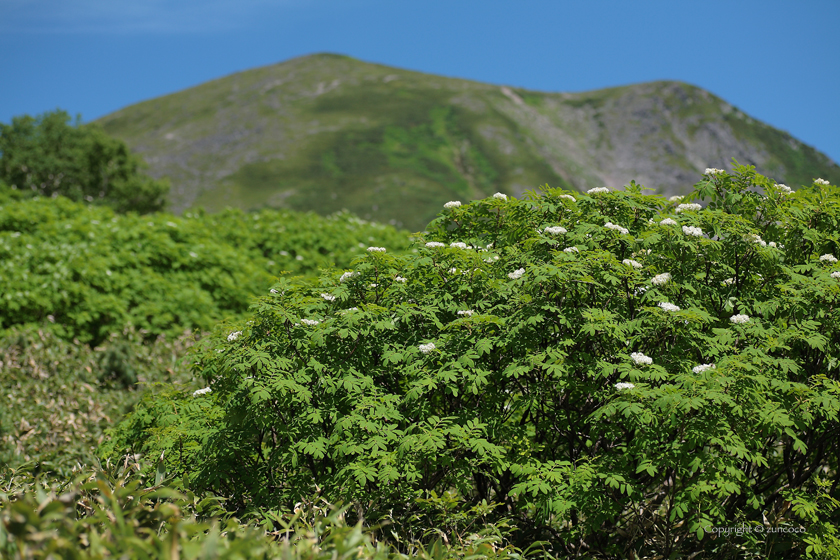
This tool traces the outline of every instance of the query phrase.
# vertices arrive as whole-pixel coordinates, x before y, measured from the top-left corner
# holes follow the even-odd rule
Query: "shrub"
[[[367,252],[349,271],[331,272],[315,283],[283,279],[253,306],[251,320],[219,328],[194,359],[195,372],[212,391],[174,396],[208,412],[174,418],[180,433],[195,432],[190,454],[177,460],[191,486],[224,494],[240,509],[289,507],[317,488],[328,500],[353,504],[352,514],[371,520],[393,517],[399,534],[413,516],[423,515],[423,500],[455,491],[467,511],[481,503],[499,503],[487,518],[515,522],[521,542],[548,539],[562,552],[602,558],[631,555],[683,556],[700,551],[718,557],[802,555],[807,538],[821,547],[833,537],[824,528],[840,520],[829,504],[838,497],[840,310],[840,191],[817,182],[794,193],[738,164],[733,174],[710,170],[681,207],[629,185],[624,192],[569,193],[549,188],[524,200],[495,197],[447,209],[419,240],[418,253]],[[149,430],[132,434],[134,451],[161,453]],[[737,525],[762,529],[725,538],[719,528]],[[811,488],[821,476],[836,481],[816,499]]]

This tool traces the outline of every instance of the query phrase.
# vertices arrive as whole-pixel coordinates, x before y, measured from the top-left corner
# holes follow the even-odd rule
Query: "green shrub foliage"
[[[141,172],[146,165],[139,156],[132,154],[124,142],[109,136],[96,124],[81,125],[78,116],[74,124],[66,111],[57,110],[34,117],[26,115],[13,118],[11,124],[0,123],[0,181],[5,181],[12,189],[29,195],[64,196],[76,201],[84,201],[107,205],[119,212],[131,211],[145,213],[163,210],[169,187],[168,181],[152,179]]]
[[[185,330],[210,330],[219,319],[245,314],[252,298],[267,291],[276,276],[286,271],[311,276],[323,267],[348,265],[372,240],[406,249],[409,237],[389,226],[367,223],[345,212],[325,218],[310,214],[267,210],[253,214],[231,211],[211,216],[198,212],[179,217],[163,213],[145,216],[116,214],[111,208],[84,205],[61,197],[4,202],[0,207],[0,328],[29,323],[47,326],[68,340],[77,339],[95,344],[130,325],[153,338],[159,334],[178,336]]]
[[[126,421],[120,444],[154,456],[192,432],[193,444],[187,454],[168,453],[166,459],[196,487],[218,491],[243,508],[289,507],[315,490],[368,519],[409,519],[422,513],[422,500],[454,491],[467,509],[483,502],[500,504],[495,515],[513,517],[523,540],[550,539],[561,552],[607,558],[632,554],[671,557],[703,550],[715,557],[796,555],[830,549],[838,488],[840,313],[840,191],[820,181],[795,192],[755,173],[752,167],[736,165],[732,174],[710,169],[688,198],[676,202],[646,194],[634,182],[621,193],[598,189],[579,195],[552,189],[518,200],[501,195],[444,210],[417,244],[418,252],[401,255],[371,249],[347,271],[330,272],[315,283],[283,279],[253,306],[251,320],[219,329],[195,358],[195,370],[210,390],[165,397],[193,411],[167,417],[170,437],[153,421]],[[722,536],[719,527],[762,527],[765,531]]]

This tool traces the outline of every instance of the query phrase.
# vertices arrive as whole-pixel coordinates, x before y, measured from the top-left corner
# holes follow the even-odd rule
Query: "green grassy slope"
[[[154,176],[168,176],[172,179],[171,207],[176,213],[197,205],[214,212],[228,206],[252,209],[267,206],[328,213],[345,208],[365,217],[419,231],[447,200],[471,200],[500,191],[516,195],[544,184],[582,189],[604,185],[618,189],[632,178],[665,194],[677,194],[695,182],[705,166],[727,167],[731,156],[794,186],[818,176],[840,181],[840,169],[822,154],[775,129],[753,120],[705,90],[677,82],[655,82],[575,94],[534,92],[430,75],[366,63],[345,56],[318,54],[236,74],[132,106],[100,119],[105,129],[144,155]]]

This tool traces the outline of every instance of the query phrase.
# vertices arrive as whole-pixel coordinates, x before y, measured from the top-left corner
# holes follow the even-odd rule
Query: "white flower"
[[[453,267],[454,268],[450,268],[448,271],[449,274],[455,274],[457,273],[457,269]]]
[[[618,231],[623,234],[629,234],[629,230],[621,226],[614,224],[610,222],[607,222],[604,227],[610,229]]]
[[[819,178],[818,178],[814,180],[814,182],[815,184],[823,186],[827,186],[830,184],[829,181]]]
[[[592,194],[605,193],[609,192],[609,188],[603,187],[598,187],[587,190],[587,194]]]
[[[686,204],[682,204],[678,205],[675,211],[676,213],[680,213],[688,211],[698,211],[702,208],[700,204],[692,203],[688,203]]]
[[[820,256],[819,260],[823,262],[836,263],[838,259],[832,255],[830,254],[825,254],[821,256]]]
[[[451,208],[460,207],[462,202],[458,201],[451,201],[444,204],[444,208],[448,208],[447,209]]]
[[[679,309],[681,308],[673,304],[666,302],[661,302],[657,305],[661,308],[666,311],[672,312],[681,310]]]
[[[724,280],[721,282],[725,285],[731,285],[735,284],[736,280],[733,278],[728,278]]]
[[[407,279],[396,275],[395,280],[397,282],[405,283],[407,280]]]
[[[555,235],[559,235],[568,233],[566,229],[560,226],[552,226],[550,227],[545,228],[544,232],[548,234]]]
[[[768,242],[768,246],[773,247],[771,248],[776,248],[777,246],[777,244],[775,242],[771,241],[772,242]]]
[[[690,226],[683,226],[682,229],[684,234],[699,237],[703,235],[703,233],[700,227]]]
[[[671,202],[679,202],[684,199],[684,196],[671,196],[668,200]]]
[[[564,195],[559,195],[559,198],[562,199],[570,200],[572,202],[576,202],[576,198],[575,197],[571,195],[563,194]]]
[[[524,268],[520,268],[511,273],[508,274],[508,277],[514,280],[521,278],[524,274],[525,273],[525,269]]]
[[[651,280],[651,284],[658,286],[663,285],[670,281],[672,277],[671,277],[670,273],[663,273],[653,277]]]
[[[781,191],[782,194],[789,195],[790,195],[796,192],[786,185],[782,184],[775,184],[774,186]]]
[[[637,296],[638,296],[645,293],[647,290],[647,288],[643,287],[639,287],[634,290],[634,295]]]
[[[834,271],[836,272],[832,272],[830,276],[833,278],[838,279],[840,279],[840,271]]]
[[[327,301],[333,301],[337,298],[336,297],[330,294],[324,293],[320,293],[321,297]]]
[[[485,261],[483,262],[490,263],[494,262],[498,260],[499,260],[500,257],[497,255],[495,255],[483,260]]]
[[[192,396],[195,397],[201,396],[212,392],[212,389],[209,387],[205,387],[207,388],[200,389],[193,392]]]
[[[624,264],[638,269],[643,267],[644,266],[640,263],[634,260],[630,259],[625,259],[621,262]]]
[[[707,175],[716,175],[723,174],[726,172],[725,171],[721,169],[711,168],[706,168],[704,174]]]
[[[301,323],[307,326],[313,326],[319,324],[319,321],[315,320],[305,319],[301,319]]]
[[[436,248],[445,247],[445,243],[435,242],[427,242],[424,247],[431,248]]]
[[[568,247],[563,250],[564,252],[569,253],[579,253],[579,250],[574,246],[570,247]]]
[[[358,309],[357,307],[353,307],[345,310],[338,311],[337,313],[342,314],[349,313],[347,312],[357,311]]]
[[[304,257],[302,255],[298,255],[294,258],[299,261],[305,260],[304,259]]]
[[[242,333],[241,331],[237,331],[230,333],[226,339],[230,342],[237,340]]]
[[[368,247],[367,250],[369,252],[386,252],[386,248],[382,247]]]
[[[467,249],[467,245],[465,243],[459,242],[454,242],[450,244],[450,247],[454,248]]]
[[[716,369],[716,366],[713,364],[702,364],[694,367],[692,370],[695,373],[700,373],[704,372],[708,370]]]
[[[620,382],[620,383],[615,384],[615,388],[619,390],[623,390],[627,389],[627,390],[635,388],[635,385],[631,383]]]
[[[658,225],[677,225],[677,223],[674,219],[667,218],[658,223],[660,224]]]
[[[371,283],[370,286],[370,288],[374,288],[378,287],[378,284],[376,283]]]
[[[436,348],[434,344],[433,343],[429,343],[427,344],[422,344],[418,346],[419,350],[424,354],[428,354]]]
[[[741,314],[737,314],[730,317],[730,321],[733,323],[738,324],[742,324],[746,323],[750,321],[750,317],[746,315]]]
[[[271,290],[270,288],[270,293],[275,294],[279,293],[277,289],[272,288]]]
[[[647,365],[652,364],[652,358],[647,356],[642,353],[632,353],[630,357],[635,364],[640,365]]]
[[[169,221],[165,223],[167,224],[166,225],[170,227],[177,227],[177,224],[173,222]]]
[[[458,312],[457,310],[457,315],[462,316],[472,316],[474,312],[471,310],[459,310]]]
[[[507,195],[498,192],[493,195],[493,198],[501,200],[507,200]]]
[[[746,240],[753,243],[763,246],[763,247],[767,245],[767,243],[763,240],[762,240],[760,236],[756,234],[749,234],[746,236]]]
[[[343,282],[358,275],[360,273],[356,272],[346,272],[341,275],[340,280],[338,281]]]

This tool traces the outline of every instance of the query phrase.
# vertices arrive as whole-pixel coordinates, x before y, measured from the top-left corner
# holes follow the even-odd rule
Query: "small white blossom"
[[[825,180],[821,178],[818,178],[814,180],[814,182],[815,184],[823,186],[827,186],[830,184],[829,181]]]
[[[632,353],[630,357],[635,364],[640,365],[648,365],[652,364],[652,358],[647,356],[642,353]]]
[[[458,201],[451,201],[444,204],[444,208],[448,208],[447,209],[451,208],[460,207],[462,202]]]
[[[454,242],[450,244],[450,247],[454,248],[467,249],[467,245],[465,243],[459,242]]]
[[[370,286],[370,288],[374,288],[378,287],[378,284],[376,283],[371,283]]]
[[[730,317],[730,321],[733,323],[738,324],[742,324],[746,323],[750,321],[750,317],[746,315],[742,314],[738,314]]]
[[[508,274],[508,277],[514,280],[521,278],[524,274],[525,273],[525,269],[524,268],[520,268],[511,273]]]
[[[625,259],[621,262],[624,264],[638,269],[640,268],[644,268],[642,264],[634,260],[630,259]]]
[[[774,248],[778,247],[777,246],[777,244],[775,242],[771,241],[772,242],[768,242],[768,246]]]
[[[299,261],[303,261],[304,259],[305,258],[301,255],[298,255],[294,258]]]
[[[749,234],[746,236],[746,240],[753,243],[757,244],[763,247],[764,247],[768,244],[763,240],[762,240],[760,236],[756,234]]]
[[[680,309],[681,308],[673,304],[666,302],[661,302],[657,305],[661,308],[666,311],[672,312],[679,311]]]
[[[722,281],[723,284],[726,285],[731,285],[735,284],[736,281],[734,277],[732,278],[728,278]]]
[[[699,211],[703,207],[699,204],[693,203],[688,203],[686,204],[682,204],[678,205],[675,211],[676,213],[680,213],[688,211]]]
[[[458,312],[457,310],[457,315],[462,316],[472,316],[474,312],[471,310],[459,310]]]
[[[683,226],[682,229],[684,234],[699,237],[703,235],[703,233],[700,227],[690,226]]]
[[[621,382],[614,385],[617,390],[627,390],[635,388],[635,385],[631,383]]]
[[[684,198],[684,196],[671,196],[668,200],[671,202],[679,202],[683,200]]]
[[[610,191],[609,188],[603,187],[598,187],[587,190],[587,194],[592,194],[607,193]]]
[[[707,175],[718,175],[723,174],[726,172],[725,171],[721,169],[711,168],[706,168],[704,174]]]
[[[321,297],[327,301],[333,301],[337,298],[336,297],[330,294],[326,293],[320,293]]]
[[[427,242],[424,247],[431,248],[436,248],[445,247],[445,243],[435,242]]]
[[[559,198],[562,199],[570,200],[572,202],[576,202],[576,198],[575,197],[571,195],[563,194],[564,195],[559,195]]]
[[[567,253],[579,253],[578,247],[572,246],[564,249],[563,251]]]
[[[659,222],[660,225],[677,225],[676,221],[670,218],[666,218]]]
[[[716,369],[716,366],[713,364],[703,364],[695,366],[692,370],[693,372],[698,374],[709,370]]]
[[[434,344],[433,343],[429,343],[427,344],[422,344],[418,346],[419,350],[424,354],[428,354],[436,348]]]
[[[277,289],[272,288],[271,290],[270,288],[270,293],[275,294],[279,293]]]
[[[780,190],[782,194],[789,195],[790,195],[796,192],[786,185],[782,184],[775,184],[774,187]]]
[[[825,254],[821,256],[820,256],[819,260],[823,262],[836,263],[838,259],[831,254]]]
[[[407,279],[400,276],[396,276],[395,279],[396,282],[406,283]]]
[[[618,231],[623,234],[629,234],[629,230],[621,226],[614,224],[610,222],[607,222],[604,227],[610,229]]]
[[[672,279],[670,273],[663,273],[653,277],[651,280],[651,284],[658,286],[665,284]]]
[[[230,342],[237,340],[242,333],[241,331],[237,331],[230,333],[226,339]]]
[[[193,392],[192,396],[195,397],[202,396],[204,395],[212,392],[212,389],[209,387],[205,387],[207,388],[200,389]]]
[[[301,323],[307,326],[312,326],[316,325],[320,323],[320,321],[307,319],[303,319],[302,318]]]
[[[493,195],[493,198],[501,200],[507,200],[507,195],[498,192]]]
[[[367,250],[369,252],[386,252],[386,248],[382,247],[368,247]]]
[[[838,279],[840,279],[840,271],[834,271],[836,272],[832,272],[830,276],[833,278]]]
[[[495,255],[483,260],[485,261],[483,262],[490,263],[494,262],[498,260],[499,260],[500,257],[497,255]]]
[[[338,281],[343,282],[358,275],[360,273],[356,272],[346,272],[341,275],[340,280]]]
[[[455,274],[457,273],[457,269],[453,267],[454,268],[450,268],[448,271],[449,274]]]
[[[564,228],[560,226],[553,226],[545,228],[544,232],[551,235],[557,235],[566,234],[567,230]]]

